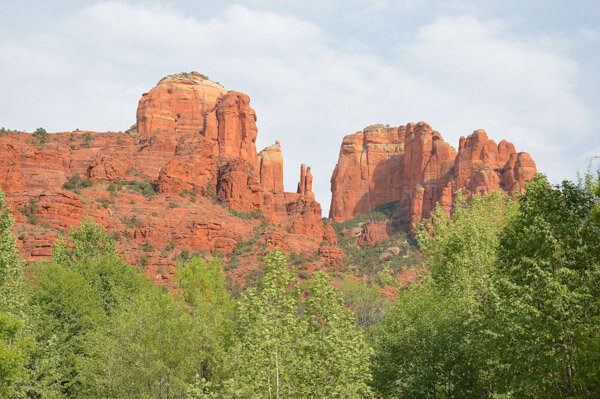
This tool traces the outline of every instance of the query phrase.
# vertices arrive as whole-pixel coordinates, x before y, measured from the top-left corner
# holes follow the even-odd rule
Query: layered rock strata
[[[81,131],[48,134],[44,141],[29,134],[12,132],[0,137],[0,188],[5,191],[18,219],[29,230],[18,232],[20,244],[28,261],[49,256],[51,243],[57,234],[78,223],[84,215],[91,215],[112,233],[126,234],[128,242],[121,247],[124,255],[132,260],[140,255],[138,245],[153,243],[157,252],[144,254],[146,268],[155,268],[174,264],[173,256],[157,250],[168,246],[189,252],[204,251],[231,254],[237,244],[251,238],[261,225],[261,238],[267,246],[280,246],[288,250],[313,256],[321,253],[324,260],[335,264],[335,249],[325,250],[322,245],[335,247],[336,241],[331,226],[324,226],[321,217],[321,207],[314,199],[309,183],[305,194],[283,192],[283,160],[279,141],[257,154],[255,143],[257,134],[256,117],[247,95],[225,89],[200,73],[168,75],[139,100],[136,125],[126,132],[112,133]],[[75,175],[93,180],[93,187],[81,189],[76,193],[63,189],[63,184]],[[255,217],[251,221],[237,216],[241,211],[261,216],[269,227]],[[150,195],[137,194],[126,187],[150,190]],[[36,206],[27,208],[31,200]],[[228,212],[222,205],[236,211]]]
[[[467,196],[488,193],[493,190],[502,190],[512,195],[523,190],[525,181],[531,178],[536,172],[536,165],[528,153],[522,152],[517,153],[513,144],[503,140],[498,145],[482,130],[477,130],[465,139],[461,137],[458,151],[445,142],[440,134],[424,122],[397,127],[388,127],[381,125],[369,126],[360,132],[344,137],[340,151],[339,159],[331,179],[332,198],[329,217],[335,222],[342,222],[389,202],[398,201],[391,221],[399,229],[410,230],[414,222],[427,217],[438,202],[445,210],[450,210],[457,191],[462,188]]]

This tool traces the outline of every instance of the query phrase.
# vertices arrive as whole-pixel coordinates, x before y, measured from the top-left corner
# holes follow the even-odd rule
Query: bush
[[[146,180],[141,181],[139,180],[134,180],[132,181],[126,182],[131,186],[133,191],[140,193],[148,199],[151,199],[156,193],[156,189],[155,184],[151,183]]]
[[[111,202],[108,198],[104,197],[99,197],[95,199],[97,202],[101,203],[102,207],[106,209],[108,209]]]
[[[33,134],[33,137],[39,140],[40,143],[46,143],[48,140],[48,134],[45,129],[40,127],[41,128],[36,129]]]
[[[85,133],[82,137],[83,142],[85,147],[89,147],[89,145],[94,139],[94,137],[89,133]]]
[[[263,217],[262,212],[260,209],[256,209],[250,212],[241,212],[232,208],[228,210],[230,214],[239,218],[246,220],[258,219],[262,219]]]
[[[78,175],[80,174],[76,174],[71,177],[64,183],[62,187],[63,189],[75,192],[79,194],[81,189],[88,188],[93,186],[93,181],[88,177],[83,179]]]
[[[184,261],[189,260],[190,258],[190,254],[189,250],[185,249],[183,249],[180,253],[178,257],[179,260]]]
[[[123,217],[122,221],[126,226],[130,228],[134,228],[139,226],[143,223],[141,220],[137,219],[137,215],[133,215],[129,218],[125,217]]]
[[[35,198],[30,198],[28,204],[23,206],[19,207],[19,211],[25,216],[30,224],[35,225],[39,223],[39,217],[36,213],[37,209],[37,202]]]
[[[154,252],[155,248],[153,244],[152,244],[147,241],[140,247],[144,252]]]

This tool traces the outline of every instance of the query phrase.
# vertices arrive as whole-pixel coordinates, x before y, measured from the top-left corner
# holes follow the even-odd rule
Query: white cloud
[[[316,196],[326,210],[329,204],[329,179],[336,161],[342,137],[373,123],[403,124],[425,119],[453,145],[457,145],[459,135],[465,135],[478,128],[486,128],[493,139],[508,138],[515,142],[517,149],[531,152],[540,169],[557,178],[565,176],[571,161],[563,149],[571,151],[590,135],[590,112],[578,98],[572,86],[578,67],[562,51],[555,50],[547,37],[515,38],[510,35],[510,27],[501,21],[484,21],[468,17],[446,17],[422,26],[411,43],[398,43],[399,57],[385,58],[370,51],[368,44],[352,38],[346,43],[335,42],[322,27],[293,16],[233,6],[214,16],[190,16],[168,7],[101,2],[72,14],[51,34],[14,38],[0,31],[0,51],[13,62],[0,64],[0,75],[12,78],[0,80],[0,123],[12,128],[34,129],[40,125],[52,131],[73,129],[122,130],[134,122],[137,99],[164,75],[196,69],[223,83],[227,88],[248,93],[258,114],[259,149],[279,139],[284,152],[286,189],[293,190],[298,179],[300,162],[312,164]]]

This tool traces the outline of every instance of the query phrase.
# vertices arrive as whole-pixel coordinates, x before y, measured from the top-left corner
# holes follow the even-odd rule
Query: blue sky
[[[31,131],[41,126],[49,131],[88,130],[124,130],[134,123],[138,99],[164,75],[193,70],[203,72],[229,89],[248,93],[258,116],[258,150],[280,139],[284,156],[285,188],[294,191],[301,161],[313,167],[315,193],[326,215],[330,200],[329,183],[343,137],[374,123],[397,125],[421,121],[429,122],[454,147],[461,136],[483,127],[495,141],[505,138],[513,142],[518,151],[529,151],[539,167],[553,182],[575,178],[577,171],[585,171],[593,155],[600,155],[600,112],[600,4],[596,1],[427,1],[423,0],[319,1],[247,1],[243,2],[165,1],[145,2],[123,1],[4,1],[0,10],[0,126]]]

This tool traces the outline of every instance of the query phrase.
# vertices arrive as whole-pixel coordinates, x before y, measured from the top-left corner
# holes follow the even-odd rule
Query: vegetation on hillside
[[[417,241],[421,251],[419,284],[395,287],[399,293],[393,302],[383,299],[380,290],[363,280],[346,278],[334,289],[330,276],[320,272],[300,278],[298,272],[308,260],[274,250],[265,256],[255,282],[235,297],[229,294],[221,257],[209,261],[181,251],[172,293],[152,282],[116,254],[113,238],[90,218],[55,243],[51,259],[28,266],[26,274],[16,246],[11,211],[0,194],[0,397],[13,398],[553,398],[591,398],[600,396],[600,209],[600,178],[594,175],[577,184],[566,182],[555,188],[538,174],[517,201],[497,193],[467,201],[459,194],[452,216],[438,208],[428,221],[417,227]],[[361,227],[372,218],[365,216],[336,230]]]

